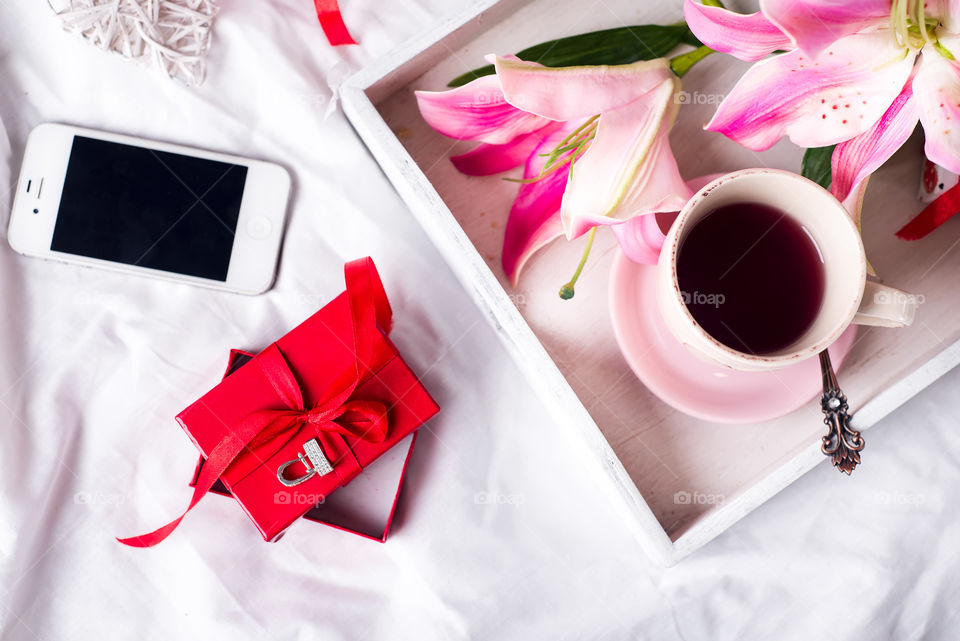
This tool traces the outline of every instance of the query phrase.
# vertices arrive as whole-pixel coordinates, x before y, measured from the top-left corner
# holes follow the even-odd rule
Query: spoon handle
[[[824,422],[828,427],[828,433],[822,437],[821,449],[824,454],[831,457],[834,466],[849,476],[861,461],[859,452],[864,448],[865,442],[859,431],[852,429],[849,424],[850,419],[846,397],[841,390],[827,350],[825,349],[819,353],[823,384],[823,395],[821,399],[821,408],[825,416]]]

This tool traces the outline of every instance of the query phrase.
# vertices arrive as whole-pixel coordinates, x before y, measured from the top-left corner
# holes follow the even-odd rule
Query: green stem
[[[710,6],[715,7],[724,8],[724,5],[718,0],[702,0],[702,4],[705,6]]]
[[[698,62],[715,51],[710,47],[703,45],[689,52],[670,59],[670,66],[675,75],[681,78]]]
[[[954,60],[955,58],[952,52],[950,52],[947,48],[943,46],[939,40],[937,40],[934,45],[935,50],[942,56],[948,60]]]
[[[571,280],[560,288],[559,295],[562,299],[567,300],[573,298],[575,291],[575,285],[583,270],[593,245],[596,231],[596,227],[593,227],[588,234],[588,239],[580,262]]]

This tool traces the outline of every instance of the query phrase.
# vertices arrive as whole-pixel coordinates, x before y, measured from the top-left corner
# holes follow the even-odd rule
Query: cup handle
[[[868,281],[865,285],[863,297],[859,308],[852,321],[853,324],[862,325],[888,327],[905,327],[911,325],[915,316],[917,305],[916,297],[904,291],[881,284]]]

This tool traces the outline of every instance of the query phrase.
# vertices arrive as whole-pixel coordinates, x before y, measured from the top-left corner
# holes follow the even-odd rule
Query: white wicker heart
[[[143,60],[170,76],[193,86],[202,84],[205,74],[205,55],[210,44],[211,30],[217,10],[214,0],[69,0],[65,7],[54,7],[65,29],[76,34],[102,49],[118,53],[130,59]]]

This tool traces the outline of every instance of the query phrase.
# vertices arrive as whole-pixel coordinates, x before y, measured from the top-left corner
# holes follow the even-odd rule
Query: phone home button
[[[272,224],[265,216],[256,216],[249,221],[246,228],[249,236],[257,240],[262,240],[268,238],[272,231]]]

